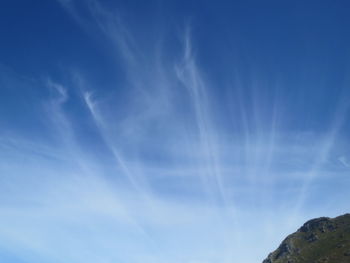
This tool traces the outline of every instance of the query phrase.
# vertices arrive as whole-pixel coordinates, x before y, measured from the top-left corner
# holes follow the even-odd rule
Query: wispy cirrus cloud
[[[91,81],[92,77],[75,70],[69,70],[70,79],[47,78],[41,84],[48,91],[48,95],[36,100],[40,114],[33,113],[33,117],[40,118],[51,136],[47,140],[34,139],[31,133],[16,134],[0,133],[0,157],[7,162],[1,162],[0,207],[1,250],[30,262],[175,262],[258,262],[280,242],[282,237],[296,229],[302,222],[311,217],[323,215],[325,207],[330,216],[346,211],[347,191],[340,191],[330,198],[323,193],[336,181],[348,185],[344,168],[348,164],[346,148],[342,150],[339,132],[346,121],[347,109],[340,107],[328,132],[315,132],[295,129],[289,131],[283,127],[294,110],[283,106],[285,101],[274,93],[269,96],[260,91],[262,81],[254,75],[248,84],[235,77],[232,86],[232,97],[229,103],[219,96],[209,71],[201,64],[196,51],[197,45],[189,26],[180,34],[177,48],[170,57],[166,47],[155,45],[154,50],[147,49],[134,38],[134,33],[116,10],[99,1],[60,0],[59,2],[73,19],[98,43],[100,35],[111,48],[111,58],[122,70],[126,81],[115,80],[108,91]],[[19,86],[14,81],[11,86]]]
[[[340,163],[341,163],[346,167],[350,167],[350,164],[347,158],[345,157],[347,156],[340,156],[338,159]]]

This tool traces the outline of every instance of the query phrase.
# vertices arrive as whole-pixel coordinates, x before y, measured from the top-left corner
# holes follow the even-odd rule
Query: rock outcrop
[[[270,253],[267,259],[264,260],[263,263],[350,263],[350,214],[345,214],[345,215],[334,218],[333,219],[325,217],[310,220],[294,233],[288,236],[274,252]]]

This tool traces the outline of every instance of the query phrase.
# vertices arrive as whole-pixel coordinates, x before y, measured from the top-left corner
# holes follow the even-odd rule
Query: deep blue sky
[[[310,217],[338,215],[349,211],[350,163],[349,76],[350,22],[348,1],[114,1],[82,0],[32,1],[4,0],[0,5],[0,259],[10,262],[85,262],[145,262],[196,263],[229,262],[249,263],[260,262],[289,233]]]

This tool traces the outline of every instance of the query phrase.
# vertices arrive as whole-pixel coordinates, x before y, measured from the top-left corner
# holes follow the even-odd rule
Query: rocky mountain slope
[[[346,214],[332,219],[331,218],[323,217],[311,220],[307,222],[296,232],[288,236],[274,252],[270,253],[267,259],[264,260],[263,263],[350,263],[350,214]]]

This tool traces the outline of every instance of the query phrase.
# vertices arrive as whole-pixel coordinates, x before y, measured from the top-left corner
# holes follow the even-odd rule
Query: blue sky
[[[307,219],[320,216],[335,216],[349,211],[350,163],[349,83],[350,20],[348,14],[350,3],[343,1],[117,1],[80,0],[34,1],[6,0],[0,2],[0,260],[12,263],[90,263],[165,263],[259,263],[290,233],[294,231]]]

